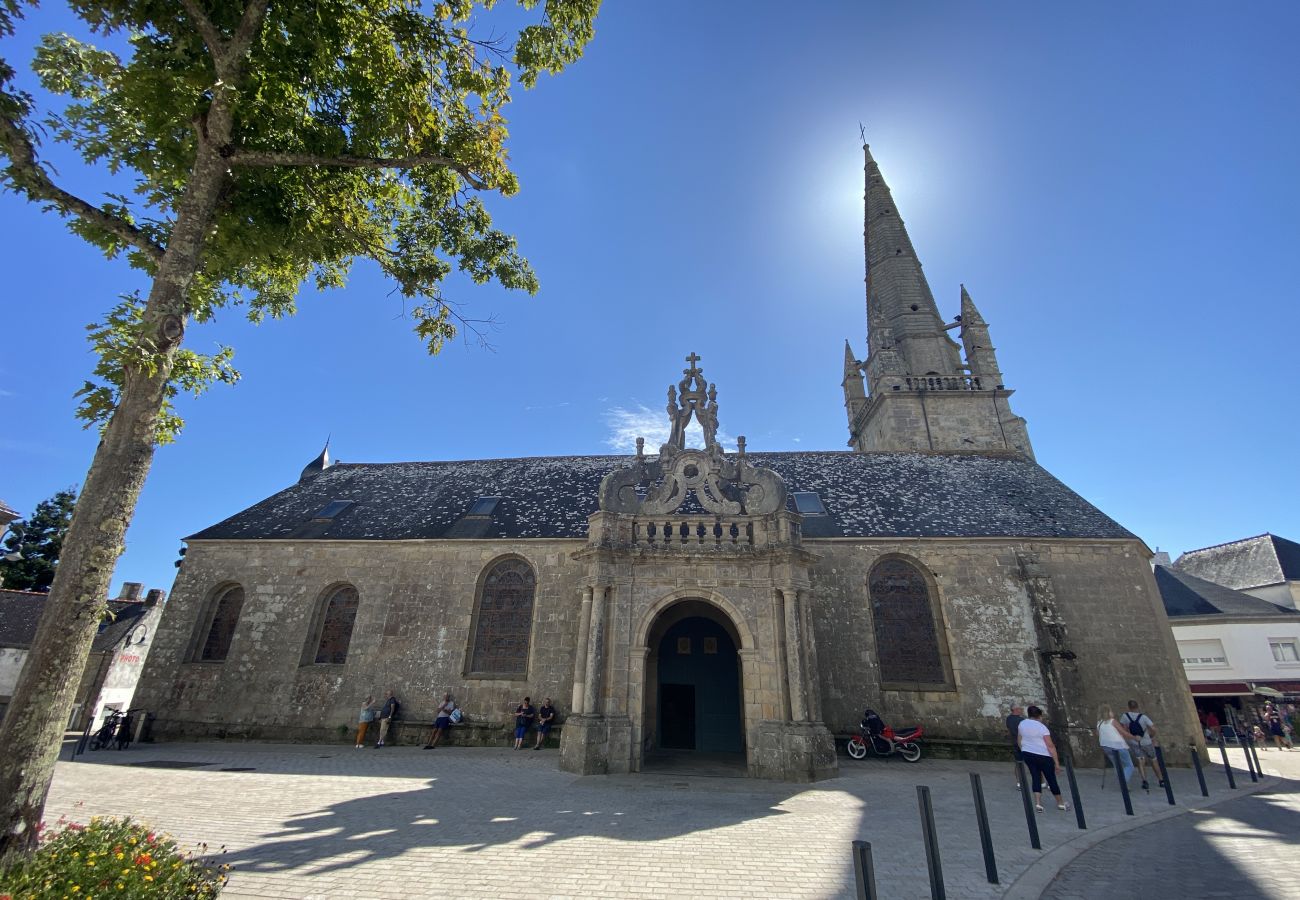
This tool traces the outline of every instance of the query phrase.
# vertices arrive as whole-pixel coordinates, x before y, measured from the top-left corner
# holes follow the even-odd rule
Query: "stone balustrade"
[[[906,390],[919,391],[978,391],[983,390],[980,377],[966,374],[938,375],[907,376],[903,379]]]
[[[692,550],[723,549],[764,549],[775,545],[797,543],[800,537],[798,523],[788,516],[766,517],[735,517],[708,515],[666,515],[662,516],[638,516],[631,522],[633,546],[649,548]]]

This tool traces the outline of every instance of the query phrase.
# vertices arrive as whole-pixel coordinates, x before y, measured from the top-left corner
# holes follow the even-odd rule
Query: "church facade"
[[[1012,703],[1043,704],[1059,739],[1082,762],[1097,760],[1092,725],[1097,705],[1140,698],[1169,746],[1200,740],[1187,685],[1143,543],[1036,464],[1024,419],[1014,414],[986,324],[963,287],[959,320],[944,324],[881,172],[866,151],[867,358],[860,362],[846,343],[843,382],[850,450],[779,453],[727,450],[718,442],[719,396],[693,352],[667,396],[668,440],[651,454],[639,440],[636,455],[385,464],[332,464],[324,452],[292,486],[192,537],[139,686],[137,704],[155,712],[154,734],[167,738],[233,735],[271,739],[335,739],[368,695],[395,689],[410,720],[427,721],[447,690],[475,721],[506,722],[522,696],[551,697],[562,712],[561,766],[585,774],[639,771],[667,751],[733,754],[753,777],[812,782],[837,773],[836,737],[852,730],[868,705],[896,724],[922,723],[932,737],[955,747],[1006,747],[1001,720]],[[703,447],[687,446],[686,429],[694,421],[704,431]]]

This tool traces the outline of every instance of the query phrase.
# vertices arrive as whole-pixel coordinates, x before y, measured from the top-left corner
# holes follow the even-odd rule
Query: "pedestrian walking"
[[[1032,776],[1032,788],[1035,810],[1042,813],[1041,794],[1042,784],[1045,779],[1057,804],[1058,810],[1065,811],[1069,809],[1069,804],[1063,800],[1056,774],[1059,764],[1059,757],[1048,728],[1042,721],[1043,709],[1032,704],[1027,711],[1027,717],[1018,725],[1018,742],[1024,761]]]
[[[355,749],[359,750],[363,748],[366,734],[370,724],[375,720],[375,711],[373,707],[373,695],[368,695],[365,699],[359,714]]]
[[[435,714],[435,718],[430,737],[423,749],[435,749],[441,739],[451,724],[451,717],[457,707],[450,693],[444,693],[444,697]]]
[[[541,750],[543,745],[551,730],[556,714],[551,698],[547,697],[538,711],[537,728],[537,739],[533,750]]]
[[[1146,768],[1149,764],[1161,787],[1165,786],[1165,774],[1160,768],[1155,750],[1157,734],[1155,725],[1147,715],[1141,712],[1137,700],[1129,700],[1127,710],[1119,721],[1130,734],[1129,746],[1141,776],[1141,789],[1149,790]]]
[[[1020,780],[1020,765],[1023,760],[1022,753],[1019,747],[1018,732],[1020,723],[1024,720],[1023,707],[1019,705],[1012,705],[1010,709],[1010,713],[1006,716],[1005,725],[1013,756],[1013,767],[1015,771],[1015,785],[1018,790],[1023,789]]]
[[[1114,768],[1118,777],[1122,777],[1126,785],[1131,782],[1134,766],[1129,747],[1130,734],[1115,717],[1112,708],[1103,704],[1098,711],[1098,719],[1096,728],[1099,742],[1104,754]]]
[[[392,723],[400,713],[400,701],[396,698],[394,690],[390,689],[379,714],[379,734],[376,749],[384,747],[387,735]]]
[[[531,697],[524,697],[522,703],[517,706],[515,712],[516,719],[515,726],[515,750],[521,749],[523,741],[533,721],[536,717],[536,710],[531,704]]]
[[[1284,720],[1276,707],[1270,706],[1267,713],[1267,721],[1270,736],[1279,750],[1283,749],[1292,750],[1292,744],[1284,726]]]

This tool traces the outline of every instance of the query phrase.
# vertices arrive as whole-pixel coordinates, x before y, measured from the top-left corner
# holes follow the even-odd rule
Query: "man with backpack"
[[[1141,788],[1149,791],[1145,765],[1149,762],[1152,771],[1158,778],[1159,786],[1163,787],[1166,774],[1160,768],[1155,749],[1156,729],[1151,719],[1141,711],[1137,700],[1129,700],[1127,709],[1120,722],[1128,732],[1130,749],[1138,767],[1142,779]]]

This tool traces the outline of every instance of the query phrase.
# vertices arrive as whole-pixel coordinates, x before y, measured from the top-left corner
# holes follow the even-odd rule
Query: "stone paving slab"
[[[852,896],[851,840],[872,842],[878,882],[891,898],[928,895],[915,785],[926,784],[932,792],[948,897],[998,897],[1048,852],[1080,837],[1073,814],[1050,809],[1038,818],[1045,851],[1030,850],[1020,798],[1006,764],[927,760],[912,766],[897,760],[841,761],[841,778],[811,786],[672,773],[580,778],[558,771],[558,752],[477,748],[354,750],[345,746],[238,743],[153,744],[88,754],[83,762],[59,763],[46,816],[132,815],[172,834],[186,844],[226,845],[234,870],[225,896],[314,898],[431,896],[486,897],[847,897]],[[1078,776],[1091,829],[1135,821],[1124,816],[1112,773],[1102,791],[1100,771],[1084,771]],[[985,882],[968,773],[982,776],[1002,884]],[[1202,805],[1191,771],[1175,770],[1174,785],[1181,804]],[[1162,790],[1133,797],[1138,816],[1149,817],[1169,810]],[[1213,801],[1229,795],[1221,771],[1210,769]],[[192,768],[148,768],[132,763],[204,763]]]

